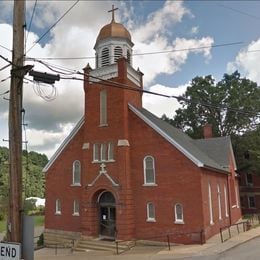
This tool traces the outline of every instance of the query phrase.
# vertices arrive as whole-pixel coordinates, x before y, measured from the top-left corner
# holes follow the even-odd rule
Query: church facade
[[[100,31],[94,48],[96,52],[96,68],[92,69],[88,64],[84,70],[85,111],[84,115],[50,160],[43,170],[46,176],[46,193],[45,226],[46,231],[64,231],[97,238],[109,238],[123,240],[143,239],[158,240],[169,233],[172,242],[187,243],[198,243],[207,239],[219,232],[219,228],[235,223],[241,216],[238,183],[235,171],[236,167],[230,137],[212,138],[209,126],[205,130],[207,139],[193,140],[184,133],[158,118],[142,107],[143,76],[142,72],[132,67],[132,42],[130,32],[121,24],[115,22],[113,13],[111,22],[103,27]]]

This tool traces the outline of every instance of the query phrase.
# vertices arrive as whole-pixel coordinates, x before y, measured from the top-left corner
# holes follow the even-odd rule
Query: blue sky
[[[111,14],[107,13],[113,4],[120,9],[116,13],[116,21],[121,22],[127,27],[132,36],[132,40],[135,44],[133,53],[142,53],[172,50],[189,49],[186,51],[177,51],[170,53],[140,56],[134,56],[134,68],[139,67],[144,74],[144,83],[146,89],[165,94],[179,95],[183,93],[191,80],[196,76],[213,75],[217,80],[221,79],[224,73],[230,73],[237,69],[244,76],[260,84],[259,60],[260,56],[260,1],[80,1],[51,31],[48,35],[27,54],[28,57],[71,57],[94,56],[93,47],[100,28],[111,21]],[[82,83],[73,81],[62,81],[55,84],[58,94],[53,102],[46,102],[34,92],[32,83],[24,84],[24,106],[26,110],[26,119],[28,123],[27,135],[29,143],[29,149],[45,153],[50,156],[80,118],[83,112],[83,96]],[[49,28],[62,16],[75,1],[38,1],[27,44],[27,49]],[[1,1],[0,6],[0,45],[12,50],[12,1]],[[171,117],[178,106],[178,102],[144,94],[143,105],[148,109],[160,117],[164,113]],[[8,102],[1,97],[0,104],[0,145],[7,145],[1,139],[8,139]],[[94,68],[93,59],[88,60],[54,61],[48,61],[56,65],[79,70],[89,62]],[[35,1],[27,1],[27,25],[28,27],[34,5]],[[202,49],[198,48],[227,43],[243,42],[230,46]],[[0,82],[0,94],[9,89],[10,81]],[[36,62],[28,61],[26,63],[35,65],[35,69],[46,71],[48,69]],[[11,59],[11,53],[0,46],[0,55]],[[6,69],[0,72],[0,80],[9,76],[10,70]],[[0,60],[0,68],[6,65],[6,61]]]

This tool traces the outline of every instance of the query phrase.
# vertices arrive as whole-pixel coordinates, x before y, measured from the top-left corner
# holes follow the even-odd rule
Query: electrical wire
[[[11,78],[11,76],[8,76],[7,78],[0,80],[1,83],[6,81],[7,80]]]
[[[10,52],[12,52],[12,50],[0,44],[0,47]]]
[[[167,98],[174,98],[178,100],[178,101],[182,101],[188,103],[193,103],[207,107],[211,107],[211,108],[223,110],[224,109],[249,116],[258,116],[260,112],[248,111],[234,108],[224,105],[216,105],[194,100],[192,100],[185,98],[181,96],[168,95],[150,91],[138,88],[133,88],[133,87],[126,84],[115,82],[111,80],[105,80],[99,77],[93,76],[89,74],[83,73],[79,71],[74,70],[65,68],[58,68],[66,71],[61,73],[61,74],[66,76],[74,74],[77,74],[82,76],[86,76],[93,79],[89,79],[87,80],[91,83],[96,83],[108,86],[119,88],[127,89],[132,91],[136,91],[140,92],[159,96]],[[37,59],[34,60],[37,61],[46,66],[51,70],[57,73],[58,73],[62,72],[57,70],[52,68],[53,65],[52,65]],[[75,77],[60,77],[61,79],[70,80],[77,80],[84,81],[84,79]],[[70,71],[69,73],[67,72]]]
[[[33,19],[36,7],[37,3],[37,0],[35,0],[35,1],[32,13],[29,25],[27,35],[26,34],[25,47],[26,45],[30,31]]]
[[[9,67],[11,64],[7,64],[7,65],[1,68],[0,67],[0,71],[1,71]]]
[[[150,52],[144,53],[133,53],[132,56],[139,56],[152,55],[168,53],[186,51],[193,51],[203,49],[214,48],[231,46],[236,45],[240,45],[245,43],[241,41],[238,42],[227,43],[221,44],[212,45],[197,47],[191,48],[177,49],[161,51]],[[59,57],[55,58],[51,57],[38,57],[36,58],[35,59],[40,60],[76,60],[95,59],[95,57],[88,56],[82,57]],[[111,57],[116,57],[114,56],[108,56]],[[28,58],[29,59],[33,59],[35,58]]]
[[[139,92],[150,94],[167,98],[173,98],[178,100],[179,101],[183,101],[187,103],[191,103],[203,106],[221,110],[225,109],[234,112],[248,116],[258,117],[260,116],[260,112],[256,112],[243,110],[230,107],[226,105],[216,105],[194,100],[190,100],[181,96],[169,95],[159,93],[146,90],[132,87],[128,85],[115,82],[114,82],[110,80],[105,80],[101,78],[92,76],[88,74],[81,73],[79,72],[80,75],[85,75],[89,77],[96,79],[94,80],[87,80],[91,83],[96,83],[101,84],[107,86],[119,88]],[[84,81],[84,79],[76,78],[71,78],[61,77],[61,79],[66,79],[79,80]],[[98,79],[100,82],[95,81]]]
[[[2,96],[9,93],[11,91],[8,90],[3,93],[0,93],[0,96]]]
[[[26,51],[26,55],[30,50],[33,50],[31,49],[35,47],[34,46],[38,43],[53,29],[67,14],[78,4],[80,0],[77,0],[62,16],[44,33],[35,43],[34,41],[34,44],[29,48],[30,49]]]
[[[217,5],[227,9],[231,10],[237,13],[242,14],[249,17],[259,20],[260,20],[260,17],[256,16],[240,10],[238,9],[236,9],[232,7],[218,3],[220,4]]]

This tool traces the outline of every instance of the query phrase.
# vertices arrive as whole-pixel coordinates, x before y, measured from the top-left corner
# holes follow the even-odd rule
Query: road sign
[[[21,258],[21,245],[17,243],[6,243],[0,242],[0,260],[20,260]]]

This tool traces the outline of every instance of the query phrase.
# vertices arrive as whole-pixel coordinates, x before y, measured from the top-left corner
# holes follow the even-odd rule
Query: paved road
[[[180,259],[191,260],[189,259],[196,260],[246,260],[259,260],[260,258],[260,236],[256,238],[251,240],[245,243],[225,252],[218,255],[206,256],[197,256],[185,258],[178,258]]]

